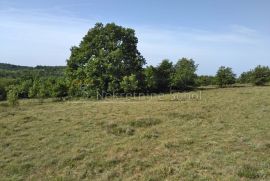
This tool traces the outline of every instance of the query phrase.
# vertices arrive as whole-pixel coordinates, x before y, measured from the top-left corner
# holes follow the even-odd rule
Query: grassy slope
[[[166,179],[171,180],[237,180],[270,179],[270,87],[248,87],[250,88],[215,89],[202,92],[202,101],[170,101],[168,95],[166,100],[136,101],[113,101],[101,102],[87,101],[39,104],[28,101],[22,102],[20,108],[8,108],[1,104],[0,111],[0,178],[7,179],[52,180],[50,179],[77,180],[81,179],[90,180],[162,180]]]

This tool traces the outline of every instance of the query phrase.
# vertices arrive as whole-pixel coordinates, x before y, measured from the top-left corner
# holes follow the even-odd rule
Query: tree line
[[[101,23],[97,23],[95,27],[91,28],[83,38],[80,44],[71,48],[71,54],[68,60],[66,67],[53,67],[39,66],[34,68],[24,67],[18,67],[6,64],[0,64],[0,100],[8,98],[12,104],[15,104],[17,98],[45,98],[54,97],[60,99],[64,97],[92,97],[99,93],[164,93],[176,90],[179,91],[188,91],[196,88],[200,86],[217,85],[220,87],[225,87],[237,83],[252,83],[255,85],[265,85],[270,79],[270,71],[268,66],[258,66],[252,70],[242,73],[238,79],[231,68],[222,66],[218,70],[215,76],[210,76],[204,75],[200,76],[196,74],[198,67],[194,60],[186,58],[179,59],[175,64],[171,61],[167,59],[163,60],[156,66],[146,66],[146,61],[137,48],[138,40],[133,29],[121,27],[113,23],[105,25]]]

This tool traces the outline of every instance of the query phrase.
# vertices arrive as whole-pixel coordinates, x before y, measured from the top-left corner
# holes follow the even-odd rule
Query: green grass
[[[123,100],[87,101],[85,100],[60,102],[44,101],[44,104],[34,100],[20,101],[20,107],[7,107],[5,103],[0,103],[0,180],[255,180],[270,180],[270,87],[248,87],[206,90],[202,92],[201,100],[192,99],[179,101],[171,100],[171,95],[167,95],[161,99],[155,97],[151,100]]]

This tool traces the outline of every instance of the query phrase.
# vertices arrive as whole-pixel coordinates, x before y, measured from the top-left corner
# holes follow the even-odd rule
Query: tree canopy
[[[223,66],[221,66],[218,70],[216,75],[216,79],[217,83],[219,86],[220,87],[224,87],[228,85],[234,84],[236,81],[236,75],[233,73],[232,68]]]
[[[195,72],[196,72],[198,65],[196,65],[194,61],[192,59],[182,58],[176,63],[175,67],[175,71],[174,75],[173,73],[172,84],[176,89],[181,90],[185,90],[193,88],[195,85],[195,81],[197,76]]]
[[[142,74],[143,66],[146,62],[138,50],[137,47],[138,40],[133,29],[121,27],[113,23],[108,24],[104,26],[102,23],[97,23],[94,28],[90,29],[83,39],[78,47],[71,47],[71,55],[67,62],[67,75],[71,82],[77,87],[85,86],[91,91],[118,92],[122,90],[120,85],[124,78],[130,76],[135,76],[138,80]]]

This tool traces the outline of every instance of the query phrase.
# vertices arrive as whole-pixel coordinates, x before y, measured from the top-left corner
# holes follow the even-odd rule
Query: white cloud
[[[179,58],[184,57],[194,58],[196,62],[200,64],[199,69],[199,73],[206,74],[213,74],[220,65],[232,66],[237,72],[247,70],[258,64],[267,64],[270,57],[268,53],[270,42],[269,37],[261,34],[257,31],[251,28],[240,25],[229,25],[222,30],[212,30],[196,29],[185,27],[155,27],[129,24],[127,26],[135,29],[139,40],[138,47],[149,64],[155,65],[165,58],[169,58],[175,61]],[[54,65],[64,65],[66,60],[69,56],[69,51],[70,47],[79,43],[90,27],[94,26],[96,19],[88,20],[74,17],[71,13],[65,11],[64,15],[53,15],[47,12],[38,10],[27,10],[9,9],[4,11],[0,11],[0,60],[23,65],[35,65],[39,64]]]

